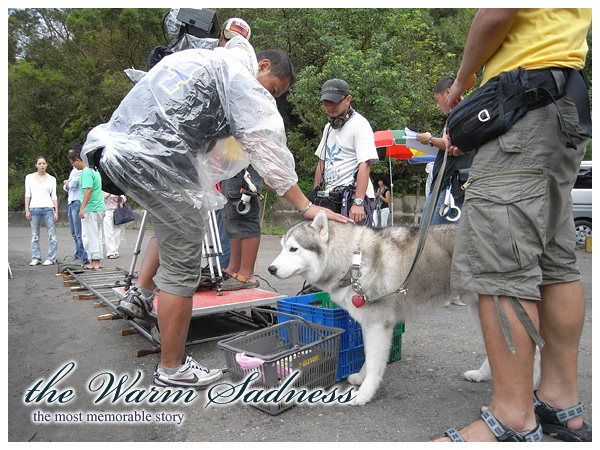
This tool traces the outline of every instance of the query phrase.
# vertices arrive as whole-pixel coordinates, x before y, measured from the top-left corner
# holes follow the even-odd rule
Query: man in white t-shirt
[[[330,119],[324,129],[323,137],[315,153],[320,159],[315,173],[314,186],[319,188],[315,189],[315,203],[346,215],[356,223],[372,224],[372,217],[369,199],[374,199],[374,189],[369,177],[371,165],[378,161],[373,131],[368,121],[350,106],[352,98],[347,82],[340,79],[332,79],[325,82],[321,90],[321,102]],[[352,204],[348,204],[348,186],[354,193]]]

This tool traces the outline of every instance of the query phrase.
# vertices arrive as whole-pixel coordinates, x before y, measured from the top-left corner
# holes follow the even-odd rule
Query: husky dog
[[[458,295],[466,303],[474,303],[475,295],[452,291],[450,284],[451,264],[457,225],[434,225],[430,227],[425,245],[406,293],[393,293],[402,285],[413,262],[421,229],[414,227],[373,228],[328,221],[325,212],[319,212],[313,221],[304,221],[290,228],[282,238],[282,252],[267,269],[272,275],[283,279],[293,276],[301,276],[314,287],[329,293],[331,300],[348,311],[351,316],[361,324],[364,340],[365,362],[359,373],[348,376],[348,382],[360,386],[354,401],[356,405],[363,405],[372,400],[383,378],[392,341],[394,325],[412,315],[444,303]],[[360,275],[357,279],[359,286],[367,300],[362,306],[356,307],[351,299],[357,294],[350,283],[352,275],[353,254],[360,251]],[[386,296],[371,303],[367,302],[382,295]]]

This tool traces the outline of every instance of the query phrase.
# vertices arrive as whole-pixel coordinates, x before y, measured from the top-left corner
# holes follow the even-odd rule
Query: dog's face
[[[328,238],[328,221],[325,212],[320,211],[312,222],[303,222],[289,229],[281,239],[282,250],[280,254],[272,263],[268,269],[271,274],[279,278],[284,279],[294,276],[300,276],[310,283],[314,283],[321,275],[327,257],[326,253]]]

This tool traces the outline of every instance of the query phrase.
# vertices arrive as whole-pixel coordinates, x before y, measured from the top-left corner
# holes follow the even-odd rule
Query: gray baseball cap
[[[343,80],[339,79],[330,79],[323,84],[321,91],[321,102],[325,100],[331,101],[335,103],[342,101],[345,97],[349,95],[349,87],[347,83]]]

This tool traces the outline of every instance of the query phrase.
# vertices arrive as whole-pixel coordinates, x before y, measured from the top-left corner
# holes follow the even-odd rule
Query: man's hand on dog
[[[326,212],[328,219],[343,223],[356,223],[353,219],[349,218],[325,208],[319,206],[313,205],[302,215],[306,219],[314,219],[318,212],[322,210]]]

